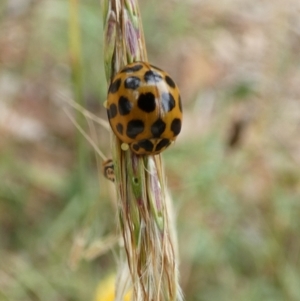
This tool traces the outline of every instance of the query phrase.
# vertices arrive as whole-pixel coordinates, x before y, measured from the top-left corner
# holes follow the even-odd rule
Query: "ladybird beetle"
[[[178,87],[167,73],[156,67],[146,62],[135,62],[124,67],[112,80],[108,90],[107,105],[106,105],[109,122],[114,133],[123,143],[128,144],[132,151],[139,155],[148,155],[157,154],[167,148],[180,132],[182,123],[182,109],[180,93]]]
[[[102,172],[105,177],[109,180],[113,182],[115,182],[114,165],[112,159],[107,159],[107,160],[103,162],[102,167]]]

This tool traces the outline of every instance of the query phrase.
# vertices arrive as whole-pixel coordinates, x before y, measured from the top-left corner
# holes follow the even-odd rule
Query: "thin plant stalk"
[[[123,239],[126,256],[124,261],[121,253],[120,262],[120,268],[116,286],[116,295],[115,300],[122,301],[129,285],[132,288],[132,301],[178,301],[183,300],[178,282],[178,269],[176,235],[173,220],[172,203],[166,187],[161,155],[149,156],[137,156],[131,150],[123,151],[121,147],[121,141],[112,133],[112,147],[117,195],[119,224]],[[104,27],[104,62],[108,86],[115,75],[123,66],[136,61],[147,61],[147,56],[141,20],[137,0],[102,0]]]

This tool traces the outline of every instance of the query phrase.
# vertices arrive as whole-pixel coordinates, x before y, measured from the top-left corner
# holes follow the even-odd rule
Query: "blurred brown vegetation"
[[[169,187],[173,195],[176,210],[181,260],[181,280],[186,300],[273,300],[300,300],[300,138],[300,4],[299,0],[277,1],[232,0],[228,1],[175,1],[145,0],[140,2],[150,62],[171,73],[181,89],[184,106],[184,128],[177,142],[163,154]],[[116,232],[116,218],[112,198],[112,188],[97,167],[98,160],[92,147],[86,141],[87,161],[83,193],[78,190],[77,130],[63,111],[66,106],[60,94],[73,98],[73,89],[71,75],[68,24],[69,9],[67,0],[4,0],[0,5],[0,300],[91,300],[98,281],[117,266],[111,251],[93,260],[79,260],[82,248]],[[85,107],[100,117],[106,118],[102,104],[105,99],[106,87],[102,55],[102,22],[99,1],[86,0],[79,3],[82,31],[82,66]],[[87,123],[86,128],[103,152],[109,157],[109,134],[99,126],[92,127]]]

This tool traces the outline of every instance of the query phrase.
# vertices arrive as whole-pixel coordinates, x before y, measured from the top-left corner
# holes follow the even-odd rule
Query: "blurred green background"
[[[186,300],[200,301],[227,300],[271,301],[300,300],[300,34],[300,5],[299,0],[275,1],[260,1],[246,0],[209,1],[141,0],[140,5],[150,62],[171,73],[181,89],[184,108],[184,128],[176,143],[163,154],[169,188],[173,196],[179,237],[181,281]],[[66,105],[59,94],[75,98],[70,66],[69,19],[69,4],[67,0],[1,0],[0,5],[0,300],[15,301],[41,300],[62,301],[92,300],[98,283],[116,268],[115,247],[92,260],[83,259],[84,249],[111,237],[117,232],[113,187],[101,174],[99,159],[87,141],[84,146],[83,173],[79,178],[78,146],[80,139],[77,130],[63,110]],[[80,13],[82,56],[82,78],[85,107],[100,117],[107,118],[102,104],[105,99],[106,89],[102,52],[102,18],[99,0],[80,1]],[[110,158],[109,135],[103,128],[86,121],[84,127],[103,152]]]

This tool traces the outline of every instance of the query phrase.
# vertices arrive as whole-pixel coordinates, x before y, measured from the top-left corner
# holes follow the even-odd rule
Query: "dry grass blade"
[[[182,300],[178,279],[176,253],[176,242],[172,218],[171,202],[169,202],[164,176],[163,168],[160,155],[152,156],[137,156],[129,150],[121,151],[121,143],[114,135],[112,148],[117,190],[120,227],[122,232],[132,286],[132,300],[136,301],[147,300],[167,301]],[[131,0],[103,0],[102,4],[104,16],[104,38],[105,47],[104,51],[107,80],[109,84],[116,73],[124,66],[135,61],[147,61],[147,57],[143,33],[137,1]],[[128,277],[124,277],[128,270],[121,261],[116,293],[116,300],[123,300],[128,283]]]

